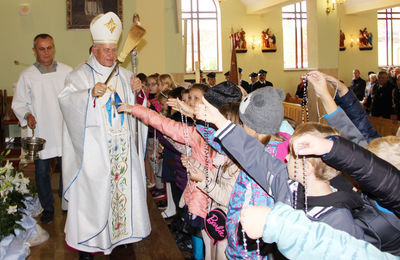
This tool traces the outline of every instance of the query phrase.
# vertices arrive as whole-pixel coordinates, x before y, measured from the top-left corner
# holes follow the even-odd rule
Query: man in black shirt
[[[227,81],[231,80],[230,79],[230,71],[226,71],[228,72],[224,73],[225,79]]]
[[[252,91],[253,91],[259,88],[266,87],[273,87],[273,84],[270,82],[266,80],[267,71],[260,69],[258,73],[259,78],[258,82],[254,85]]]
[[[206,75],[207,76],[207,80],[210,87],[212,87],[216,85],[216,74],[215,72],[211,72]]]
[[[394,114],[393,104],[392,97],[393,87],[390,83],[388,79],[388,75],[386,71],[380,71],[378,74],[378,79],[376,83],[373,87],[371,94],[367,100],[367,104],[371,104],[371,115],[377,117],[382,117],[390,119],[392,114]]]
[[[258,74],[254,72],[252,72],[249,76],[251,82],[249,84],[248,89],[246,89],[247,93],[251,93],[253,90],[254,89],[254,85],[258,82]]]
[[[359,101],[362,101],[364,99],[366,84],[365,80],[363,80],[360,76],[360,72],[358,69],[354,69],[356,70],[353,70],[353,79],[349,88],[354,92],[357,97]]]

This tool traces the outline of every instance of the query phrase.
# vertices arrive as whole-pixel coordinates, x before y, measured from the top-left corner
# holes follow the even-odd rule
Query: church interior
[[[292,0],[109,0],[117,2],[122,18],[123,29],[118,46],[118,54],[122,49],[124,40],[128,34],[132,24],[132,18],[135,13],[139,14],[141,26],[146,29],[146,34],[137,47],[137,64],[136,71],[147,75],[155,73],[171,74],[178,85],[196,81],[200,68],[203,72],[203,77],[210,72],[215,72],[217,83],[225,80],[224,73],[231,70],[232,52],[232,33],[244,30],[246,39],[246,51],[236,51],[236,66],[242,68],[242,79],[249,81],[249,75],[262,69],[267,71],[267,80],[273,82],[275,88],[281,88],[288,97],[295,97],[297,85],[301,82],[301,76],[310,71],[317,70],[333,76],[344,82],[348,87],[352,81],[354,68],[361,72],[361,78],[368,79],[368,72],[372,71],[376,72],[387,67],[381,64],[378,40],[383,37],[379,31],[377,11],[386,9],[400,7],[400,0],[306,0],[305,21],[302,25],[307,37],[300,45],[296,40],[296,45],[305,50],[296,54],[295,66],[287,66],[285,59],[285,38],[285,23],[282,17],[283,8],[300,2]],[[47,33],[53,36],[56,50],[54,59],[75,68],[87,60],[92,41],[89,29],[70,26],[73,22],[69,9],[75,0],[16,0],[0,2],[1,10],[0,22],[4,31],[0,64],[3,71],[0,85],[1,93],[1,139],[2,150],[15,147],[6,147],[5,141],[21,136],[21,129],[11,111],[10,106],[16,83],[21,72],[35,62],[35,57],[32,51],[32,40],[38,33]],[[194,3],[206,1],[214,4],[217,17],[216,22],[217,36],[212,39],[219,50],[213,50],[216,55],[217,64],[212,68],[200,67],[198,51],[186,48],[194,38],[188,36],[187,24],[183,22],[183,1]],[[148,195],[148,203],[153,232],[149,238],[137,243],[133,247],[110,256],[96,254],[93,259],[191,259],[189,254],[180,251],[173,236],[168,229],[168,223],[160,215],[156,204]],[[30,249],[29,260],[48,259],[76,259],[76,253],[66,248],[64,237],[64,228],[66,213],[61,210],[60,200],[57,195],[59,169],[54,162],[52,166],[52,182],[56,209],[54,222],[42,226],[50,235],[49,241]],[[392,134],[400,126],[378,120],[372,122],[381,133]],[[264,51],[263,32],[268,29],[274,33],[274,49]],[[366,48],[362,48],[359,36],[361,31],[365,28],[369,31],[371,44]],[[400,44],[400,13],[396,13],[396,26],[391,29],[398,47]],[[300,120],[301,111],[298,105],[286,104],[285,111]],[[34,180],[34,164],[28,164],[24,172]],[[13,150],[8,158],[18,165],[20,153]],[[121,66],[131,71],[132,67],[130,54]],[[400,46],[393,53],[400,57]]]
[[[308,25],[308,68],[300,69],[284,69],[283,48],[282,7],[296,2],[295,1],[243,0],[222,0],[217,2],[219,7],[220,19],[222,63],[221,69],[216,71],[218,83],[224,79],[223,73],[230,69],[231,51],[231,42],[229,36],[232,30],[237,31],[243,28],[246,33],[247,45],[253,38],[257,46],[253,49],[249,45],[247,53],[237,53],[237,62],[239,67],[243,68],[243,77],[247,80],[250,73],[265,69],[268,73],[267,78],[278,87],[294,95],[300,76],[309,70],[315,69],[329,72],[344,81],[348,85],[351,81],[353,68],[359,68],[362,78],[367,78],[368,71],[377,71],[379,67],[378,62],[378,39],[377,11],[399,5],[398,0],[384,1],[376,1],[348,0],[327,15],[327,0],[307,0]],[[10,96],[13,92],[13,85],[24,68],[34,62],[35,58],[31,49],[33,36],[44,31],[54,36],[56,48],[55,59],[75,67],[88,58],[88,50],[91,45],[91,36],[87,29],[67,29],[66,6],[65,2],[48,0],[39,2],[15,1],[2,3],[2,21],[7,37],[3,44],[1,66],[3,70],[3,80],[1,88],[7,90]],[[141,23],[148,33],[138,47],[138,58],[137,71],[149,74],[156,72],[173,74],[178,82],[183,79],[194,79],[194,73],[185,73],[185,58],[179,9],[180,1],[171,0],[141,1],[126,1],[122,0],[123,30],[121,39],[125,39],[130,28],[133,14],[140,14]],[[270,27],[276,36],[277,52],[261,52],[260,33]],[[359,30],[366,28],[373,34],[374,49],[366,51],[360,51],[357,45]],[[346,50],[340,51],[338,47],[340,30],[344,31]],[[29,4],[30,11],[29,15],[21,15],[19,11],[20,5]],[[131,67],[130,62],[128,58],[122,66]],[[119,50],[123,47],[120,40]],[[354,47],[349,46],[354,41]]]

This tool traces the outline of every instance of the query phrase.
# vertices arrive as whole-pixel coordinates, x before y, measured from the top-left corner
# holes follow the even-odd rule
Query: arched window
[[[378,19],[378,54],[379,66],[387,66],[400,65],[400,7],[396,7],[388,9],[379,10],[377,15]]]
[[[221,37],[220,18],[220,14],[219,5],[217,0],[181,0],[182,24],[182,33],[184,37],[185,44],[186,68],[186,72],[193,72],[195,69],[195,63],[198,62],[202,71],[222,71]]]
[[[308,68],[307,36],[307,12],[306,1],[302,1],[294,4],[289,5],[282,8],[283,41],[284,61],[284,68],[295,69]]]

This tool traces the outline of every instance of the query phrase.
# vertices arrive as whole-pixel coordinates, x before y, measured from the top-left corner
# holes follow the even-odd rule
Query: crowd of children
[[[171,227],[178,231],[176,238],[182,247],[192,248],[193,259],[312,259],[345,258],[363,259],[367,256],[390,259],[400,255],[400,206],[399,137],[380,138],[369,122],[366,113],[355,116],[351,113],[362,108],[359,102],[354,102],[355,95],[336,79],[319,72],[311,72],[304,76],[306,87],[313,87],[326,112],[325,118],[329,125],[313,122],[297,125],[284,117],[283,105],[284,93],[280,88],[263,87],[247,95],[233,83],[226,81],[210,88],[204,84],[193,84],[188,89],[176,86],[171,76],[154,74],[147,77],[140,73],[134,84],[143,86],[138,95],[138,101],[147,99],[148,106],[121,104],[117,111],[131,114],[149,126],[149,131],[145,163],[148,186],[154,198],[164,198],[159,204],[164,218],[173,218]],[[329,94],[328,85],[338,90],[335,99]]]

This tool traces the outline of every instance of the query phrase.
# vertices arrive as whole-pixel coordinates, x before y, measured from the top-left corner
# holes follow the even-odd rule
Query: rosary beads
[[[190,149],[189,142],[189,134],[188,129],[187,116],[185,115],[183,115],[181,107],[179,106],[181,117],[182,128],[183,130],[183,134],[185,142],[185,152],[187,160],[187,177],[190,193],[190,200],[191,202],[191,197],[193,189],[194,189],[195,185],[190,185],[190,178],[189,169],[191,165],[189,158],[190,154],[189,153]]]
[[[243,241],[243,245],[246,257],[249,259],[250,259],[249,255],[248,254],[247,243],[246,234],[243,228],[242,229]],[[257,246],[256,253],[257,259],[260,259],[260,241],[258,238],[256,241]]]
[[[306,77],[303,78],[303,99],[300,105],[301,105],[302,109],[302,123],[307,122],[304,120],[306,119],[308,123],[309,121],[309,112],[307,104],[308,104],[308,85],[307,74]],[[306,118],[305,118],[305,114],[306,114]]]
[[[298,183],[298,177],[297,179],[299,171],[298,160],[298,154],[296,154],[296,159],[294,165],[294,178],[296,183]],[[298,197],[297,198],[298,193],[297,195],[298,184],[296,188],[294,191],[294,201],[293,205],[294,209],[297,209],[297,203]]]
[[[205,146],[206,164],[205,170],[206,186],[206,190],[208,193],[209,189],[209,173],[208,175],[209,163],[210,159],[209,158],[209,131],[209,124],[206,120],[205,123],[205,129],[204,133],[205,141]]]
[[[303,85],[304,83],[303,92],[303,99],[301,103],[302,109],[302,123],[306,123],[305,119],[306,119],[308,123],[309,120],[308,101],[308,82],[307,78],[307,74],[303,79]],[[306,158],[307,157],[303,156],[302,161],[303,162],[302,169],[303,174],[304,196],[304,205],[305,211],[307,214],[308,209],[307,192],[307,183],[306,162]],[[298,179],[297,177],[299,173],[299,168],[298,166],[299,162],[299,158],[298,153],[297,151],[296,156],[294,174],[295,181],[298,183]],[[299,189],[296,189],[294,195],[294,208],[297,209],[297,190]],[[317,102],[317,106],[318,108],[318,104]],[[306,114],[306,118],[305,117],[305,113]]]
[[[303,157],[303,179],[305,194],[304,193],[305,199],[305,212],[307,215],[308,209],[308,205],[307,196],[308,192],[307,187],[307,181],[306,164],[306,159],[304,155]]]

